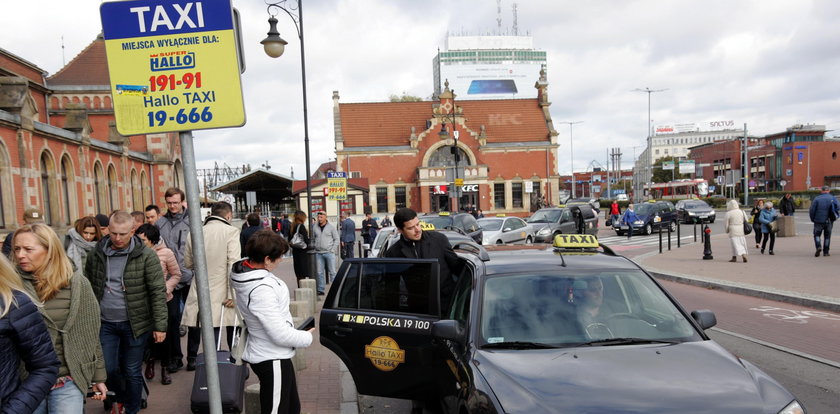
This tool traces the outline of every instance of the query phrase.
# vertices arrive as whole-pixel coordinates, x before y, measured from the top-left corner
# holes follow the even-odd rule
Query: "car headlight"
[[[549,227],[545,227],[541,229],[540,229],[537,234],[540,235],[546,235],[550,233],[551,233],[551,229]]]
[[[695,212],[689,211],[688,214],[690,216],[695,216],[696,214]]]
[[[802,407],[798,402],[799,401],[794,400],[792,402],[779,412],[779,414],[805,414],[805,410]]]
[[[632,223],[635,225],[642,225],[645,223],[641,220],[637,220]]]
[[[717,213],[713,210],[711,211],[710,211],[709,215],[714,215]]]

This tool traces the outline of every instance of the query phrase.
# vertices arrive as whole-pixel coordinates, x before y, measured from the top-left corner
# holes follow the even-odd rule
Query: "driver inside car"
[[[577,308],[578,319],[589,339],[599,339],[612,338],[613,334],[604,322],[606,314],[602,311],[604,286],[600,277],[594,276],[573,281],[573,294],[574,302]]]

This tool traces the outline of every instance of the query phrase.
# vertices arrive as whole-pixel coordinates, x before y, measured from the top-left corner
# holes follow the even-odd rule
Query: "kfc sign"
[[[438,195],[444,195],[448,193],[447,185],[436,185],[434,186],[433,187],[433,194]]]
[[[466,185],[462,186],[462,192],[478,192],[478,185],[474,184],[470,185]]]

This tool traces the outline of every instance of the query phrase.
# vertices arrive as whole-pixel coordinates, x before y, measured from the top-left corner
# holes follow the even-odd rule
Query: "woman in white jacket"
[[[232,266],[231,278],[236,298],[236,305],[243,318],[249,333],[242,360],[249,363],[260,381],[260,396],[261,414],[287,413],[298,414],[301,408],[297,389],[294,369],[291,360],[295,353],[295,348],[308,347],[312,342],[314,328],[306,332],[295,329],[289,309],[290,293],[284,282],[271,273],[282,260],[282,256],[288,251],[289,245],[281,236],[269,230],[261,230],[250,237],[245,246],[247,257]]]
[[[737,262],[737,258],[741,257],[746,264],[747,260],[747,254],[746,241],[744,231],[744,224],[747,220],[746,214],[739,207],[738,200],[730,199],[727,203],[727,210],[725,226],[725,232],[729,235],[732,252],[732,258],[728,262]]]

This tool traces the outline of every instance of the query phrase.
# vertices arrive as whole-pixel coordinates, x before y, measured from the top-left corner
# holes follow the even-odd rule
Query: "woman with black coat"
[[[292,246],[293,265],[295,274],[298,281],[298,287],[300,287],[300,280],[309,277],[308,270],[309,272],[308,265],[309,255],[306,248],[299,248]],[[307,220],[307,216],[303,211],[297,210],[294,215],[290,238],[290,243],[296,234],[300,234],[307,245],[311,242],[310,241],[307,230],[304,224]]]

